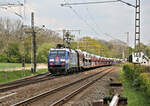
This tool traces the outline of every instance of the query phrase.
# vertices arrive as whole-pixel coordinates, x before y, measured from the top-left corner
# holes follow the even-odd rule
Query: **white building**
[[[142,52],[135,52],[137,53],[132,53],[132,62],[136,64],[147,65],[149,65],[150,63],[150,61],[148,57]]]

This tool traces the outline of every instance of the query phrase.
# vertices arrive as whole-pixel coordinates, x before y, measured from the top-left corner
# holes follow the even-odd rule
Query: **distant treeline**
[[[0,18],[0,62],[19,63],[23,62],[22,61],[23,56],[25,56],[25,61],[26,63],[30,63],[31,62],[32,54],[32,35],[30,34],[23,34],[23,31],[27,31],[30,30],[30,27],[25,27],[27,28],[22,29],[22,25],[21,21],[16,20],[4,19]],[[117,40],[113,40],[108,42],[107,41],[94,39],[87,36],[87,37],[80,38],[78,41],[73,41],[71,44],[71,48],[76,49],[78,48],[84,51],[86,51],[90,53],[102,56],[117,58],[122,58],[122,54],[124,50],[125,52],[125,56],[129,55],[133,50],[132,48],[126,46],[126,43]],[[35,30],[38,30],[38,33],[36,33],[37,39],[36,38],[37,44],[37,61],[38,63],[42,63],[47,62],[47,58],[49,50],[49,49],[53,47],[53,48],[56,47],[56,44],[61,43],[62,43],[62,39],[55,31],[49,30],[41,30],[40,28],[36,27]],[[150,58],[150,50],[148,46],[141,44],[142,45],[142,49]]]

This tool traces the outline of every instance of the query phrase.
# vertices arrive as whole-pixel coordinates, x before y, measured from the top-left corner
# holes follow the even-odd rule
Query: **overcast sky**
[[[37,26],[41,26],[44,25],[49,29],[55,30],[66,29],[81,30],[80,38],[82,36],[90,36],[97,39],[101,39],[108,40],[112,39],[111,37],[107,36],[109,34],[109,35],[126,42],[127,36],[126,32],[130,32],[130,45],[134,46],[134,27],[135,9],[124,4],[120,3],[114,3],[100,4],[88,5],[72,6],[72,9],[68,7],[61,7],[60,4],[66,2],[80,2],[95,1],[93,0],[27,0],[26,11],[26,21],[25,23],[30,25],[30,15],[31,11],[35,11],[35,22]],[[150,30],[150,0],[141,0],[141,41],[147,45],[150,41],[150,34],[149,36]],[[20,19],[12,13],[5,11],[7,10],[0,9],[1,14],[0,15],[2,17],[9,17],[15,19]],[[22,2],[24,0],[1,0],[2,1],[0,3],[4,3],[9,2],[18,1]],[[135,4],[135,0],[125,0],[130,3]],[[103,0],[94,0],[97,1],[105,1]],[[79,37],[79,36],[76,31],[77,37]],[[16,9],[13,10],[16,11]],[[109,0],[104,0],[107,1]]]

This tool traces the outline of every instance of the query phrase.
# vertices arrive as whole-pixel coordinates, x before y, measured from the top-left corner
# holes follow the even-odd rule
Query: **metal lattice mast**
[[[140,52],[140,0],[136,0],[136,6],[135,19],[135,52]]]

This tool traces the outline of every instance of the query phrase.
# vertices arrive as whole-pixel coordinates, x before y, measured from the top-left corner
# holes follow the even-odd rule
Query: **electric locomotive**
[[[54,48],[50,49],[50,51],[48,57],[48,67],[49,73],[50,71],[53,75],[62,74],[66,74],[71,72],[78,71],[78,64],[79,66],[77,52],[71,49],[66,48],[58,49],[52,49]]]

